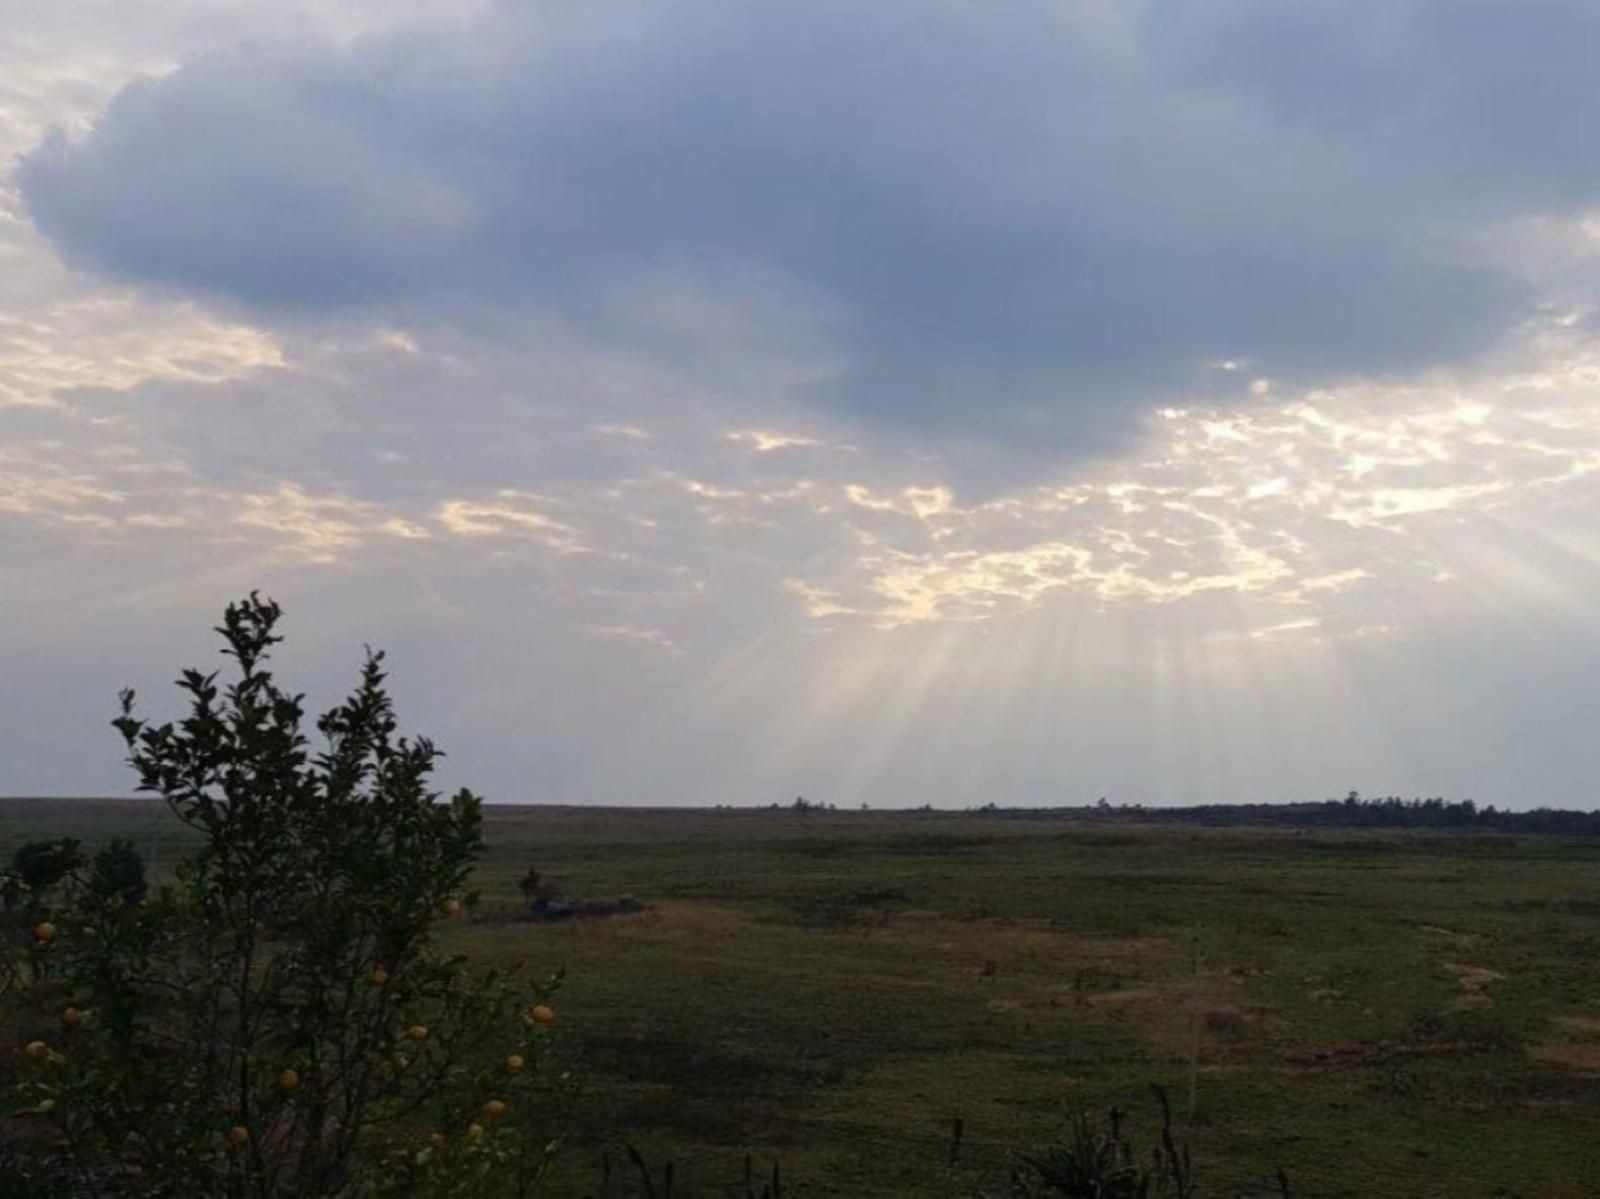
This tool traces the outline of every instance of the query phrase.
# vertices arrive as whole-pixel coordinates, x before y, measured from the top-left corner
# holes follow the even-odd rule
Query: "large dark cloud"
[[[626,302],[644,284],[704,295],[733,278],[779,280],[801,298],[807,338],[822,328],[842,364],[814,395],[865,417],[952,431],[1008,430],[1090,446],[1167,387],[1198,386],[1206,360],[1239,357],[1284,380],[1400,370],[1477,355],[1523,313],[1525,286],[1464,248],[1513,217],[1573,212],[1597,199],[1600,148],[1583,134],[1600,101],[1600,7],[1584,3],[1397,2],[1377,8],[1247,1],[1125,6],[799,3],[654,2],[504,7],[469,27],[372,39],[347,47],[250,47],[201,59],[122,93],[84,140],[52,139],[24,160],[19,176],[34,219],[69,258],[117,275],[291,315],[347,308],[415,311],[463,325],[487,307],[535,308],[619,339],[642,336]]]

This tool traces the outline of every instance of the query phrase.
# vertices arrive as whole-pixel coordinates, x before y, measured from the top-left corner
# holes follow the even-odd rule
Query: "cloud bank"
[[[1514,222],[1579,213],[1600,189],[1600,148],[1582,132],[1600,91],[1586,48],[1600,43],[1600,8],[1548,0],[1516,5],[1408,0],[1355,16],[1342,4],[1235,1],[1193,6],[798,1],[617,3],[501,5],[456,26],[375,35],[338,46],[305,41],[215,51],[121,92],[86,137],[55,136],[25,159],[18,176],[32,217],[69,259],[119,277],[303,320],[341,309],[403,311],[468,328],[488,310],[549,313],[621,343],[669,353],[681,348],[685,304],[759,305],[786,338],[827,351],[800,389],[807,398],[870,422],[1091,449],[1130,429],[1128,412],[1218,384],[1208,364],[1231,359],[1285,381],[1379,374],[1472,359],[1530,312],[1528,281],[1485,248]]]

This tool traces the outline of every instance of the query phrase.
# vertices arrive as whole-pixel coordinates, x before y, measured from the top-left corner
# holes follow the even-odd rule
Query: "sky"
[[[1600,449],[1600,8],[1583,0],[1083,2],[599,0],[0,0],[0,794],[119,794],[134,785],[110,721],[119,687],[137,687],[145,716],[176,716],[178,669],[221,666],[212,629],[227,601],[257,588],[286,608],[279,676],[320,708],[352,683],[365,643],[386,649],[402,724],[447,750],[441,781],[504,802],[938,806],[1297,801],[1361,793],[1468,798],[1505,807],[1596,806],[1595,694],[1600,685]]]

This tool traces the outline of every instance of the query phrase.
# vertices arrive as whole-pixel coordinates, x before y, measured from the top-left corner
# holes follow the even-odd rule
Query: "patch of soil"
[[[1530,1049],[1530,1056],[1537,1060],[1551,1063],[1588,1075],[1600,1074],[1600,1017],[1580,1015],[1555,1018],[1553,1022],[1560,1035],[1546,1039]]]
[[[746,922],[745,917],[734,909],[713,904],[684,901],[671,901],[655,905],[643,912],[626,918],[589,926],[592,935],[593,930],[605,929],[615,935],[648,939],[691,940],[707,939],[716,940],[730,935]]]
[[[1494,1007],[1494,999],[1485,992],[1488,985],[1506,978],[1503,974],[1483,967],[1447,962],[1440,967],[1444,973],[1456,979],[1462,990],[1462,995],[1449,1005],[1449,1009],[1456,1011],[1476,1010]]]
[[[1600,1044],[1587,1044],[1568,1042],[1546,1042],[1534,1047],[1530,1052],[1531,1056],[1538,1060],[1563,1066],[1569,1069],[1586,1073],[1600,1073]]]
[[[1445,973],[1456,978],[1462,987],[1467,990],[1479,990],[1492,982],[1504,980],[1505,975],[1486,968],[1446,962],[1442,968]]]

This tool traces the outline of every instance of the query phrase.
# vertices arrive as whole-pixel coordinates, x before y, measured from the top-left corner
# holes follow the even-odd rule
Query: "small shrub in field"
[[[303,697],[282,690],[266,666],[281,610],[256,596],[229,606],[219,631],[235,671],[225,687],[213,673],[182,672],[187,714],[172,723],[151,723],[135,715],[133,692],[124,692],[118,720],[141,790],[158,795],[203,841],[170,883],[149,893],[137,851],[122,842],[86,863],[74,844],[35,849],[6,880],[7,937],[0,977],[1,1026],[16,1042],[6,1066],[17,1078],[0,1121],[0,1193],[178,1196],[528,1195],[534,1193],[554,1154],[548,1022],[533,1018],[555,985],[524,989],[500,972],[476,972],[435,946],[435,930],[456,913],[482,839],[479,800],[465,790],[444,803],[427,783],[439,753],[428,740],[398,736],[379,655],[369,652],[356,691],[316,722],[324,744],[314,751],[302,730]]]
[[[1124,1114],[1114,1108],[1102,1123],[1082,1114],[1072,1122],[1065,1140],[1020,1157],[1003,1194],[1009,1199],[1191,1199],[1198,1194],[1189,1148],[1174,1138],[1170,1103],[1163,1087],[1153,1088],[1163,1117],[1160,1132],[1146,1151],[1137,1151],[1127,1135]],[[1291,1191],[1287,1175],[1279,1169],[1274,1180],[1278,1196],[1289,1199]]]
[[[560,895],[560,889],[535,867],[530,866],[519,880],[518,887],[530,907],[544,901],[556,898]]]
[[[1177,1145],[1172,1135],[1170,1109],[1164,1092],[1157,1088],[1164,1120],[1160,1137],[1146,1154],[1137,1153],[1126,1135],[1123,1113],[1113,1110],[1102,1125],[1081,1114],[1073,1121],[1066,1140],[1021,1158],[1012,1178],[1008,1194],[1015,1199],[1185,1199],[1195,1193],[1188,1148]]]

